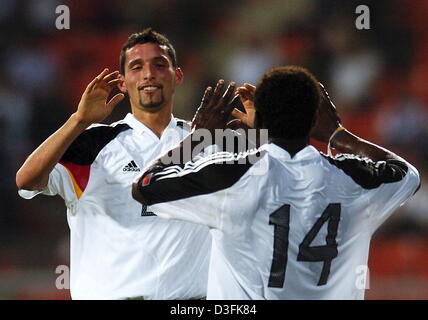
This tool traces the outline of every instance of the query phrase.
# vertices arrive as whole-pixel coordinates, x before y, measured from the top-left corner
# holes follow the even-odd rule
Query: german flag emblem
[[[143,179],[142,182],[142,186],[146,186],[150,184],[150,180],[151,180],[153,174],[151,173],[147,174]]]

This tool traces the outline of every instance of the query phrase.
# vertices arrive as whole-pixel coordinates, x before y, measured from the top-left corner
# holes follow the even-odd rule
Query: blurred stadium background
[[[150,26],[168,36],[176,48],[179,62],[185,73],[185,83],[176,91],[175,116],[190,120],[205,88],[221,79],[255,83],[261,74],[271,66],[293,64],[306,66],[325,84],[337,106],[346,127],[363,137],[388,147],[412,161],[421,172],[422,188],[411,201],[397,211],[377,232],[372,242],[369,262],[370,272],[370,288],[365,297],[369,299],[428,299],[428,190],[426,180],[428,153],[428,18],[428,0],[351,0],[343,1],[321,0],[243,0],[227,1],[131,0],[125,1],[1,0],[0,9],[1,42],[0,61],[0,177],[0,299],[69,299],[69,290],[56,290],[55,283],[57,265],[69,265],[69,235],[64,206],[60,198],[41,197],[26,201],[19,199],[15,185],[15,173],[31,151],[63,123],[75,109],[86,84],[105,67],[117,70],[120,49],[129,34]],[[55,8],[62,4],[69,5],[71,16],[71,30],[55,29]],[[370,8],[371,30],[357,30],[355,8],[362,3]],[[130,109],[124,101],[105,122],[111,122],[120,118]]]

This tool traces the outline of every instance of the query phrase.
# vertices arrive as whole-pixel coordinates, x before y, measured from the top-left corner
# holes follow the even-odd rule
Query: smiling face
[[[172,111],[173,94],[176,86],[182,83],[183,75],[181,69],[173,67],[172,61],[167,52],[167,47],[158,44],[147,42],[149,43],[138,44],[127,50],[125,56],[124,75],[121,76],[121,81],[119,85],[120,90],[129,94],[132,110],[139,109],[148,112],[155,113],[164,108],[168,108]]]

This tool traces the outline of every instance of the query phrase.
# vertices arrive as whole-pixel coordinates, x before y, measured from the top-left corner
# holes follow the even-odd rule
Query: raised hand
[[[104,69],[96,78],[89,83],[82,96],[75,114],[80,122],[89,125],[94,123],[103,121],[113,110],[116,105],[124,98],[124,94],[121,93],[117,94],[107,102],[107,99],[113,89],[117,84],[119,80],[118,78],[119,72],[117,71],[108,74],[109,69]]]
[[[241,87],[237,87],[236,94],[238,94],[241,101],[245,109],[245,113],[235,108],[232,112],[232,116],[233,116],[242,122],[242,123],[250,128],[254,128],[255,124],[254,125],[255,115],[256,111],[254,105],[254,96],[256,87],[250,84],[246,83]]]
[[[341,120],[337,112],[336,108],[334,104],[331,100],[324,86],[320,82],[320,88],[322,92],[322,100],[320,105],[318,111],[316,122],[310,133],[310,137],[319,141],[323,142],[328,143],[329,139],[336,129],[342,125]]]
[[[224,80],[219,80],[214,91],[209,86],[206,90],[200,105],[192,121],[192,128],[198,129],[203,128],[213,131],[215,129],[225,129],[229,118],[233,108],[232,102],[234,97],[235,83],[232,81],[224,92]]]

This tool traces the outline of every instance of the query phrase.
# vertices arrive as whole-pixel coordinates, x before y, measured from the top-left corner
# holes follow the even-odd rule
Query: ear
[[[127,93],[127,90],[125,82],[124,75],[120,74],[118,83],[117,85],[119,89],[122,93]]]
[[[183,81],[184,77],[183,70],[182,72],[181,68],[177,67],[175,71],[176,78],[175,82],[176,86],[180,85]]]

